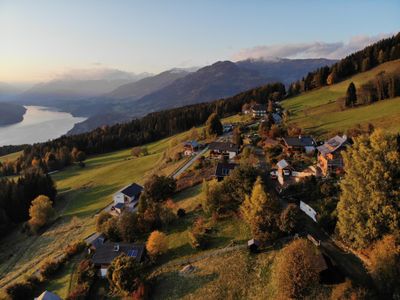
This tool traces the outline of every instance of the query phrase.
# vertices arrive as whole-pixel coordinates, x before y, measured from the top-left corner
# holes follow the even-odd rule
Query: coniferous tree
[[[338,230],[341,237],[355,248],[362,248],[368,246],[371,242],[381,238],[385,234],[393,233],[400,227],[400,192],[399,188],[400,180],[400,156],[396,139],[393,135],[384,134],[382,130],[375,130],[371,136],[364,135],[354,138],[354,144],[342,153],[345,165],[345,174],[340,183],[341,191],[340,199],[337,207],[338,213]]]
[[[207,120],[206,125],[207,134],[210,136],[217,135],[221,135],[223,132],[223,127],[221,122],[217,113],[212,113]]]
[[[356,90],[355,86],[353,82],[352,81],[349,85],[346,93],[345,104],[346,107],[354,107],[357,102],[357,97]]]

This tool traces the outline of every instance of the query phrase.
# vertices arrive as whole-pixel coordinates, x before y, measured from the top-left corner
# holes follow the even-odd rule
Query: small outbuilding
[[[259,252],[259,248],[261,244],[258,240],[254,239],[252,239],[248,241],[248,247],[249,251],[253,253],[257,253]]]
[[[115,206],[119,203],[126,205],[124,206],[135,207],[143,190],[143,187],[135,183],[132,183],[114,194],[113,198],[114,202],[114,206]]]

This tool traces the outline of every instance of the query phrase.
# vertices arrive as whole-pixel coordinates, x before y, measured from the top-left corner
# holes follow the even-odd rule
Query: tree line
[[[400,59],[400,32],[398,34],[389,38],[383,39],[361,50],[350,55],[336,63],[330,67],[326,66],[320,68],[313,72],[309,72],[306,76],[290,85],[288,91],[288,97],[292,97],[301,93],[321,87],[334,84],[343,80],[355,74],[367,71],[376,66],[385,62]]]
[[[63,136],[54,140],[25,147],[23,153],[15,162],[6,164],[0,165],[0,174],[6,175],[15,174],[28,169],[36,165],[46,172],[67,166],[73,162],[74,158],[72,152],[74,148],[88,155],[98,154],[141,145],[151,142],[188,130],[193,127],[203,125],[212,113],[217,113],[221,118],[240,112],[243,104],[253,101],[265,104],[272,97],[277,100],[283,99],[286,93],[285,86],[281,83],[272,83],[236,95],[231,97],[210,102],[192,105],[151,113],[142,118],[133,120],[127,123],[101,127],[90,132],[71,136]]]

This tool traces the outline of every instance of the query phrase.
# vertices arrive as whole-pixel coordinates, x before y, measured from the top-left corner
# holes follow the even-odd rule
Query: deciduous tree
[[[30,217],[29,224],[32,230],[35,232],[47,223],[48,223],[50,219],[54,216],[54,210],[52,206],[52,202],[49,198],[49,197],[42,195],[41,195],[36,198],[32,202],[31,206],[29,210],[29,215]]]
[[[146,245],[146,249],[149,254],[154,258],[168,251],[168,240],[167,236],[163,233],[159,231],[153,231],[150,235],[147,241]]]

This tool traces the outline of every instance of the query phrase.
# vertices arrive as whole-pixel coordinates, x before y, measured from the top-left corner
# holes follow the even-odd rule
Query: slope
[[[372,79],[378,74],[383,71],[388,73],[400,70],[400,60],[388,62],[383,64],[366,72],[360,73],[346,80],[336,84],[301,94],[301,95],[288,99],[282,102],[284,108],[290,111],[290,124],[303,128],[304,130],[317,136],[325,136],[331,133],[351,128],[359,124],[361,125],[371,123],[376,127],[380,127],[391,132],[398,132],[400,129],[400,101],[399,97],[397,98],[379,101],[371,105],[357,107],[350,109],[342,110],[335,100],[338,98],[344,96],[349,83],[353,81],[357,88],[364,83]]]

